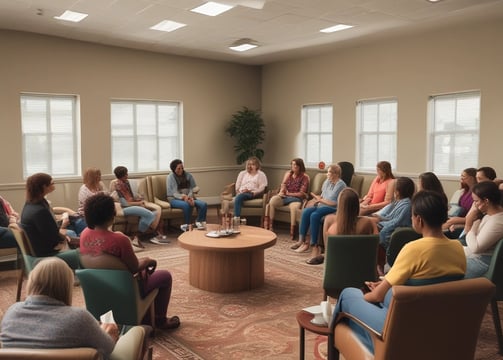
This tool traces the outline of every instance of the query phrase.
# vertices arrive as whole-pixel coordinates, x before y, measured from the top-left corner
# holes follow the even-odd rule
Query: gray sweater
[[[86,309],[67,305],[50,297],[38,295],[40,296],[30,296],[23,302],[18,302],[9,307],[4,316],[1,323],[0,338],[1,346],[7,348],[66,348],[87,347],[96,348],[103,358],[108,359],[115,345],[113,339],[102,330],[98,322]]]

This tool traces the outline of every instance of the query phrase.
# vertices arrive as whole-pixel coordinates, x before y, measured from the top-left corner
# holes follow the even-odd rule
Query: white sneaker
[[[186,232],[188,230],[189,226],[188,224],[182,224],[180,227],[181,231]]]
[[[170,242],[171,241],[164,236],[162,238],[158,237],[154,237],[150,239],[150,242],[155,244],[162,245],[166,245],[170,243]]]
[[[201,222],[196,222],[195,225],[198,230],[203,230],[205,229],[205,225]]]

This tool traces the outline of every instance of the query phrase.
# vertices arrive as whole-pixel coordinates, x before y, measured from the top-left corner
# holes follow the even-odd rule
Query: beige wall
[[[295,142],[300,130],[300,111],[303,104],[331,102],[334,106],[334,161],[346,160],[355,162],[355,102],[360,99],[394,97],[398,99],[399,122],[397,174],[415,177],[426,168],[426,106],[429,95],[468,90],[480,90],[482,94],[481,115],[481,140],[479,165],[491,165],[503,178],[503,164],[499,155],[500,139],[503,132],[503,20],[466,24],[413,35],[398,35],[392,39],[367,42],[306,59],[288,61],[257,67],[159,54],[10,31],[0,31],[1,54],[0,59],[0,152],[9,155],[9,160],[3,162],[0,177],[0,193],[9,197],[18,208],[22,203],[23,191],[19,92],[34,92],[76,94],[80,96],[82,124],[82,167],[97,166],[107,175],[111,172],[110,153],[109,100],[117,98],[168,100],[182,101],[184,108],[184,159],[186,167],[194,173],[204,196],[217,196],[224,184],[233,181],[239,170],[235,165],[233,143],[223,131],[232,113],[244,106],[262,110],[266,123],[265,166],[271,188],[277,186],[291,159],[299,155]],[[449,196],[458,186],[457,179],[443,179]],[[364,191],[373,175],[368,174]]]
[[[503,178],[503,163],[500,150],[503,131],[503,20],[478,23],[435,30],[418,35],[397,37],[337,50],[327,54],[306,59],[264,65],[262,81],[262,110],[268,126],[267,133],[268,141],[265,151],[267,164],[284,164],[298,154],[294,141],[300,132],[300,112],[302,105],[313,103],[331,103],[334,107],[334,142],[333,155],[334,161],[345,160],[355,162],[355,104],[356,100],[386,97],[396,97],[398,101],[398,164],[393,164],[399,174],[413,176],[426,170],[426,131],[427,101],[429,95],[468,90],[480,90],[482,95],[480,132],[481,138],[479,164],[493,166]],[[457,178],[451,183],[444,180],[447,186],[448,197],[458,186]]]
[[[201,173],[195,175],[203,191],[209,195],[219,193],[226,178],[234,179],[236,173],[233,143],[224,130],[233,113],[245,106],[259,110],[261,88],[260,67],[151,53],[25,33],[0,30],[1,55],[0,60],[0,152],[8,155],[8,161],[3,161],[0,176],[0,192],[5,196],[6,184],[17,189],[13,202],[18,203],[19,186],[24,183],[22,172],[22,144],[19,98],[20,92],[75,94],[80,95],[82,147],[82,169],[92,166],[99,167],[105,175],[111,173],[109,109],[110,99],[138,99],[183,101],[184,137],[184,150],[183,159],[187,168]]]

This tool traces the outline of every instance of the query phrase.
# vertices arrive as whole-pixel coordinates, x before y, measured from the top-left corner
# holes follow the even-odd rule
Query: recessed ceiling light
[[[329,33],[340,31],[354,27],[351,25],[339,24],[334,26],[333,26],[320,30],[320,32]]]
[[[62,15],[53,17],[56,19],[67,21],[75,22],[79,22],[88,16],[88,14],[70,11],[71,10],[66,10]]]
[[[208,2],[204,4],[191,10],[193,12],[199,13],[205,15],[212,16],[216,16],[221,14],[233,8],[233,6],[229,5],[222,4],[215,2]]]
[[[441,1],[443,0],[425,0],[428,2],[432,3],[436,3]]]
[[[251,39],[243,38],[245,39],[240,39],[236,41],[230,46],[229,47],[231,50],[241,52],[249,50],[257,47],[259,44],[255,41]]]
[[[178,29],[183,27],[187,25],[186,24],[180,23],[174,21],[168,20],[164,20],[159,23],[151,27],[149,29],[163,31],[167,32],[171,32]]]

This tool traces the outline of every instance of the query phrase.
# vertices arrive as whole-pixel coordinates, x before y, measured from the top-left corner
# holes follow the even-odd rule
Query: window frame
[[[397,150],[398,142],[398,99],[395,97],[385,97],[387,98],[369,99],[362,99],[356,101],[356,161],[355,169],[362,172],[375,172],[375,166],[380,161],[389,161],[393,169],[396,168],[398,152]],[[396,115],[394,131],[384,131],[379,129],[380,121],[376,119],[377,128],[373,131],[363,131],[363,107],[366,105],[377,105],[378,107],[381,105],[389,104],[391,103],[395,104],[396,109],[395,110]],[[362,149],[364,142],[362,138],[366,135],[370,135],[372,134],[376,135],[377,139],[375,153],[377,154],[375,162],[371,165],[367,166],[363,166],[362,156],[364,156]],[[394,151],[393,158],[385,158],[379,155],[379,145],[381,136],[390,136],[394,136],[394,145],[393,143]],[[379,111],[377,111],[377,115],[379,115]]]
[[[428,96],[428,107],[427,112],[428,116],[427,127],[427,167],[430,171],[435,172],[438,176],[451,177],[456,177],[466,168],[473,167],[478,168],[480,149],[480,136],[481,114],[481,90],[466,91],[447,93]],[[447,131],[448,130],[436,131],[435,129],[436,125],[435,120],[435,110],[436,100],[452,99],[458,102],[459,100],[478,97],[478,121],[476,130],[459,130],[455,129]],[[449,154],[449,170],[445,172],[435,168],[435,137],[439,135],[470,135],[474,135],[478,138],[476,152],[475,163],[466,163],[455,169],[454,159],[456,152],[451,150]],[[458,110],[455,106],[456,111],[455,122],[455,126],[458,122],[457,111]],[[450,149],[455,145],[449,144]]]
[[[333,140],[334,106],[330,103],[317,103],[313,104],[304,104],[301,108],[301,136],[302,142],[300,151],[304,160],[306,167],[314,167],[318,168],[320,162],[324,162],[327,164],[331,164],[333,160]],[[320,126],[320,131],[309,131],[307,124],[309,120],[307,116],[308,114],[308,110],[316,110],[320,113],[319,120]],[[309,150],[310,144],[308,137],[318,135],[318,141],[319,145],[316,150],[318,154],[318,159],[315,161],[309,161],[309,156],[313,149]],[[321,114],[323,110],[329,108],[331,113],[330,120],[330,131],[321,130],[322,124],[322,116]],[[323,137],[330,136],[330,151],[326,153],[329,154],[328,158],[323,158],[323,153],[322,149],[323,145]]]
[[[129,99],[112,99],[110,102],[110,135],[111,159],[112,171],[115,166],[126,164],[120,163],[114,164],[114,142],[117,138],[128,139],[133,142],[133,164],[127,164],[128,169],[130,173],[149,173],[165,171],[166,165],[173,158],[183,158],[183,104],[181,101],[159,100]],[[153,105],[155,108],[155,136],[153,136],[155,143],[157,157],[155,160],[155,168],[151,169],[140,169],[139,164],[142,156],[139,152],[139,143],[141,137],[147,138],[149,135],[138,135],[139,123],[137,107],[140,105]],[[113,108],[114,104],[123,104],[132,106],[132,135],[114,135],[113,124]],[[176,135],[172,136],[165,134],[164,135],[159,133],[160,124],[159,113],[160,106],[175,106],[177,115],[176,122]],[[163,160],[161,155],[162,147],[161,143],[164,139],[166,141],[171,138],[176,139],[177,149],[177,154],[169,156],[170,160]]]
[[[20,110],[22,142],[23,174],[24,179],[35,173],[42,172],[48,173],[54,178],[61,178],[81,176],[81,160],[80,105],[80,99],[78,95],[72,94],[31,93],[23,91],[20,95]],[[25,114],[23,101],[32,99],[45,100],[45,131],[39,131],[38,135],[47,137],[47,156],[45,166],[41,166],[39,170],[33,171],[29,171],[29,166],[28,155],[29,153],[27,137],[37,135],[37,132],[28,132],[23,129],[30,124],[25,124]],[[54,142],[56,137],[66,134],[63,132],[57,132],[55,124],[51,121],[56,115],[51,109],[51,101],[67,100],[71,100],[71,109],[70,113],[71,119],[71,130],[68,134],[71,139],[71,143],[72,149],[65,148],[61,149]],[[72,153],[72,169],[64,173],[54,170],[54,165],[56,162],[60,164],[60,160],[54,158],[54,154],[61,151],[68,153]]]

